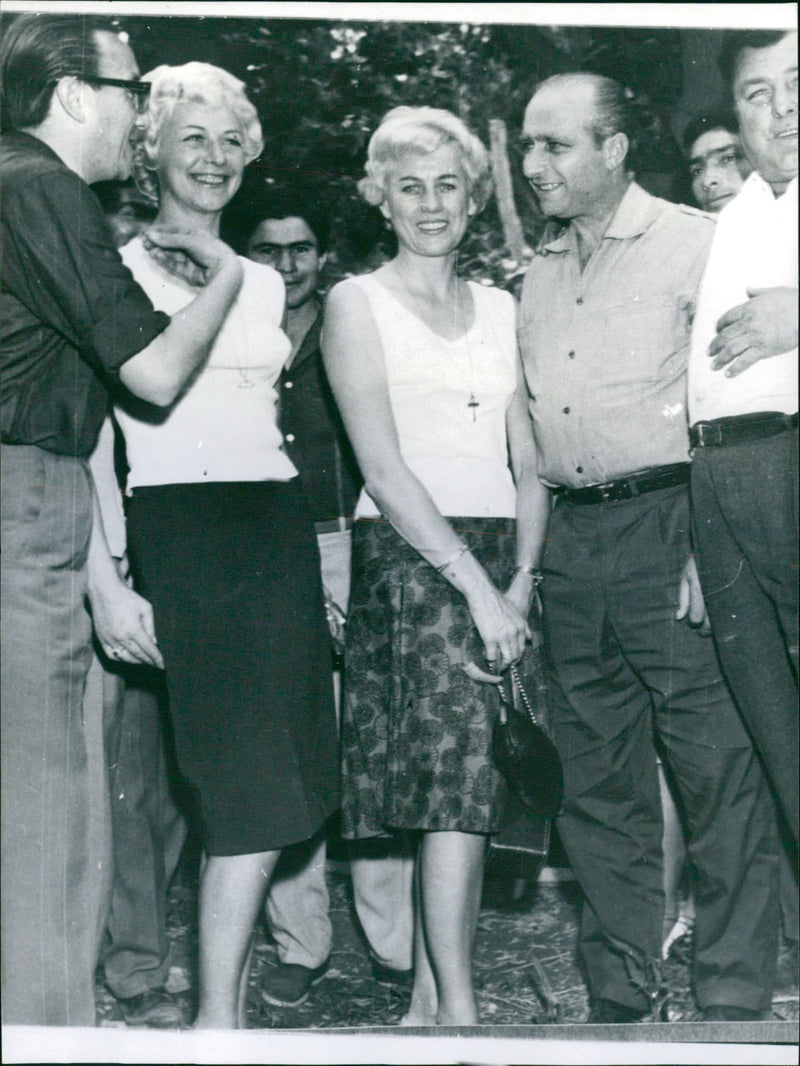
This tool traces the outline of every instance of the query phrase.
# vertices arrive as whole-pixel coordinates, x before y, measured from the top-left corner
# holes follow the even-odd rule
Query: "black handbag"
[[[491,750],[493,761],[503,776],[510,792],[534,812],[548,818],[554,818],[559,812],[563,796],[563,770],[559,754],[543,723],[537,716],[525,691],[516,665],[511,665],[506,679],[496,685],[500,694],[500,710],[493,727]]]

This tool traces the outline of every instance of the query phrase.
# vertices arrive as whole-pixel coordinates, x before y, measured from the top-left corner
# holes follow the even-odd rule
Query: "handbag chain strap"
[[[541,728],[541,724],[538,720],[522,683],[516,663],[512,664],[509,671],[512,681],[516,688],[522,703],[530,718],[534,725]]]

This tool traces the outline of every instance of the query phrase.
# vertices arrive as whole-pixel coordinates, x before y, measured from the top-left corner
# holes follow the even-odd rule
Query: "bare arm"
[[[88,592],[96,636],[109,658],[130,663],[141,663],[163,668],[163,661],[156,641],[152,610],[150,603],[130,589],[121,576],[116,563],[109,550],[97,493],[93,487],[93,520],[88,559]]]
[[[539,567],[551,510],[551,493],[539,480],[537,451],[528,406],[528,396],[521,363],[518,359],[517,368],[517,388],[507,415],[507,430],[511,463],[517,490],[517,566],[535,569]],[[531,574],[518,569],[506,594],[526,618],[535,595],[535,584]]]
[[[176,248],[187,253],[192,262],[192,278],[204,282],[196,298],[170,321],[170,325],[145,348],[123,364],[120,370],[120,380],[135,396],[160,406],[167,406],[175,400],[187,382],[206,359],[211,346],[241,286],[242,268],[235,253],[220,240],[200,232],[167,232],[153,229],[147,232],[149,240],[165,248]]]
[[[338,285],[327,299],[322,349],[328,377],[370,496],[397,532],[435,568],[449,562],[442,574],[465,598],[490,660],[500,659],[507,664],[520,658],[529,632],[526,623],[510,600],[496,589],[477,560],[468,552],[459,555],[462,542],[436,507],[424,487],[403,460],[390,403],[384,358],[380,339],[365,296],[356,286]]]

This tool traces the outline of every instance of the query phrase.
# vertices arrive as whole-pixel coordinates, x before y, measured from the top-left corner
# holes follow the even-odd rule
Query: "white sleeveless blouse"
[[[291,480],[298,472],[282,448],[283,440],[277,421],[277,379],[292,347],[280,326],[285,298],[282,279],[274,269],[240,257],[244,273],[242,286],[214,341],[206,363],[177,401],[164,411],[116,406],[115,413],[124,434],[129,468],[128,489],[146,485],[236,481]],[[147,253],[138,237],[121,249],[121,256],[156,308],[174,316],[193,300],[197,291],[162,268]]]
[[[516,330],[513,297],[502,290],[469,283],[475,310],[473,325],[466,335],[453,341],[442,338],[402,305],[372,274],[351,278],[345,284],[356,284],[366,296],[379,333],[385,359],[390,401],[404,461],[425,487],[441,514],[448,516],[514,517],[516,513],[516,492],[509,465],[506,425],[506,414],[516,387]],[[380,511],[364,489],[356,509],[356,517],[377,517]]]

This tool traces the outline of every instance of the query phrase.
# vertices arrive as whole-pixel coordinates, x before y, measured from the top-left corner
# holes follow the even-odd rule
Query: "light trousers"
[[[271,932],[278,946],[279,960],[285,964],[297,964],[313,969],[323,964],[331,952],[332,933],[329,912],[329,895],[325,876],[326,856],[326,839],[323,831],[309,841],[284,850],[269,889],[266,904],[266,912]],[[413,856],[408,846],[397,842],[373,841],[350,846],[350,870],[356,911],[374,958],[382,965],[402,971],[412,966],[413,910],[412,898]],[[346,614],[349,599],[351,534],[346,531],[318,534],[323,583],[335,601]],[[337,715],[341,697],[341,670],[334,670]]]

